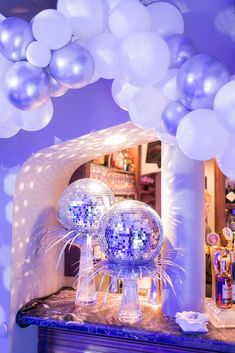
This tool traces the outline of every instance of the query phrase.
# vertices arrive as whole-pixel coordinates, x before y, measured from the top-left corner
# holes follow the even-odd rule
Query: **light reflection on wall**
[[[11,313],[12,326],[14,325],[16,312],[23,304],[33,298],[46,295],[67,284],[66,279],[63,275],[62,261],[57,271],[56,264],[62,245],[55,247],[46,255],[45,247],[48,230],[58,227],[57,213],[55,209],[62,192],[67,185],[72,174],[79,166],[96,157],[119,150],[155,140],[156,136],[154,130],[145,130],[137,128],[130,122],[101,131],[95,132],[85,136],[52,146],[33,155],[23,166],[17,179],[14,203],[13,232],[13,239],[12,243],[14,254],[12,262]],[[17,345],[17,334],[12,334],[14,345]],[[123,138],[119,139],[114,137],[121,134],[125,139],[125,143]],[[104,142],[107,138],[109,142],[108,146]],[[19,328],[14,331],[19,333]],[[112,137],[114,143],[111,145]]]

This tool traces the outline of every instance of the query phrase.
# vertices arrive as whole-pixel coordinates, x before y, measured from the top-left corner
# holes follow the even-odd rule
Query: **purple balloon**
[[[20,61],[22,62],[15,63],[10,66],[5,75],[4,82],[4,86],[7,97],[12,104],[19,109],[24,110],[30,110],[39,108],[47,102],[50,96],[50,82],[48,73],[44,69],[36,67],[32,65],[25,61]]]
[[[91,55],[87,49],[77,44],[73,43],[69,43],[64,47],[53,52],[49,68],[52,75],[56,80],[64,86],[72,89],[84,87],[86,85],[90,82],[94,74],[95,69],[95,65],[93,59]]]
[[[169,103],[165,109],[162,114],[162,122],[164,127],[168,133],[174,136],[176,136],[176,132],[179,124],[180,122],[186,114],[190,112],[190,110],[184,106],[178,101],[174,102]]]
[[[203,108],[212,108],[215,96],[219,89],[229,80],[230,76],[229,70],[225,64],[213,55],[207,54],[201,54],[193,57],[183,64],[179,71],[177,78],[177,84],[180,100],[183,104],[183,105],[192,110]]]
[[[26,49],[29,43],[34,40],[30,24],[24,20],[20,18],[14,17],[10,17],[0,22],[0,52],[8,59],[14,61],[18,61],[26,59]]]
[[[175,34],[166,38],[166,41],[170,50],[171,58],[170,63],[170,67],[168,68],[180,68],[188,59],[196,54],[196,50],[191,40],[184,35],[182,34]]]

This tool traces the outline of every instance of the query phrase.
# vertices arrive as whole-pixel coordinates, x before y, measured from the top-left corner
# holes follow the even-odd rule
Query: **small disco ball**
[[[102,220],[99,230],[99,240],[102,251],[106,254],[108,260],[114,262],[123,261],[133,263],[141,263],[151,261],[159,253],[163,240],[163,233],[161,220],[157,213],[149,206],[139,201],[127,200],[114,204],[108,212],[107,212]]]
[[[113,204],[115,202],[115,198],[111,189],[102,182],[98,180],[90,178],[84,178],[71,183],[64,191],[59,202],[58,214],[59,220],[67,230],[72,231],[74,230],[81,235],[96,235],[100,220]]]

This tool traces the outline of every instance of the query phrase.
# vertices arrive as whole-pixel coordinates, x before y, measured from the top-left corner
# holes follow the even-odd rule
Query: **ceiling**
[[[28,20],[32,19],[37,13],[44,9],[51,8],[56,8],[56,6],[57,0],[0,0],[0,13],[7,17],[14,16],[22,17]]]

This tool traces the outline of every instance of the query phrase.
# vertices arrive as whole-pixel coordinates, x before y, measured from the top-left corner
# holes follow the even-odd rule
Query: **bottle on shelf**
[[[230,204],[235,204],[235,186],[230,182],[229,181],[225,190],[225,203]]]
[[[130,163],[128,150],[124,150],[123,153],[124,157],[123,162],[123,170],[125,171],[129,171],[130,169]]]
[[[227,207],[225,210],[225,226],[230,228],[231,222],[232,222],[231,213],[229,209]]]
[[[117,156],[116,163],[115,167],[121,170],[123,170],[124,160],[124,155],[123,151],[119,151]]]
[[[230,271],[232,279],[232,296],[233,304],[235,304],[235,251],[232,251],[230,254],[230,259],[231,263],[230,267]]]
[[[220,272],[215,275],[216,293],[216,304],[219,308],[224,309],[228,309],[232,307],[233,300],[232,299],[232,277],[230,273],[229,274],[227,270],[228,262],[228,258],[221,258],[220,261]]]

